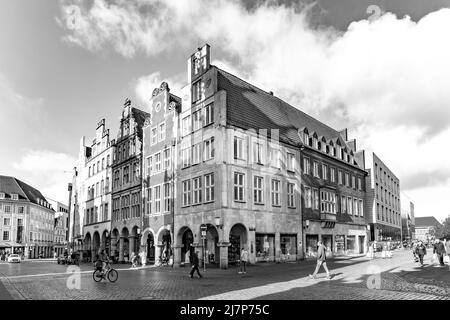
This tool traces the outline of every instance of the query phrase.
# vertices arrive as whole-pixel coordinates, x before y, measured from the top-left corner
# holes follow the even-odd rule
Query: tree
[[[442,223],[442,224],[436,226],[436,228],[433,233],[436,239],[440,239],[445,238],[450,239],[450,214]]]

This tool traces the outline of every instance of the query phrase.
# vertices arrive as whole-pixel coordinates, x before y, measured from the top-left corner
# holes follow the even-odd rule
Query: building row
[[[179,97],[170,92],[169,85],[164,82],[154,90],[147,106],[140,108],[128,99],[124,102],[116,139],[111,140],[104,119],[98,123],[94,139],[88,142],[84,136],[81,140],[79,158],[71,186],[70,211],[71,215],[70,240],[74,248],[89,251],[91,256],[104,249],[119,261],[127,261],[132,253],[144,253],[149,264],[156,262],[166,255],[173,257],[175,265],[187,264],[191,251],[198,251],[207,263],[218,263],[223,269],[239,260],[240,250],[245,247],[250,252],[250,262],[296,260],[316,256],[318,240],[324,241],[330,255],[364,254],[370,241],[399,241],[403,238],[399,179],[375,153],[357,149],[356,140],[349,138],[347,129],[335,130],[275,96],[215,66],[210,64],[210,47],[206,45],[188,58],[188,80]]]
[[[22,255],[25,258],[36,258],[40,257],[47,258],[62,254],[67,247],[68,241],[68,207],[58,202],[45,198],[40,191],[16,178],[8,176],[0,176],[0,254],[13,253]]]

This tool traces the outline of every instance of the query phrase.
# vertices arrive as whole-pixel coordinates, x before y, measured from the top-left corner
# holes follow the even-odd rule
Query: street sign
[[[206,233],[207,227],[204,223],[202,226],[201,224],[201,231],[205,231]]]
[[[201,233],[202,237],[206,236],[206,231],[203,231],[202,229]]]

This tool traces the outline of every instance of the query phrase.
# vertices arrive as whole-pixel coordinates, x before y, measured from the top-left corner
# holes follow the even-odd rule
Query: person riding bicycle
[[[102,263],[103,273],[106,269],[107,264],[110,260],[108,254],[103,250],[102,250],[100,255],[100,259],[101,259]]]
[[[100,272],[104,273],[103,262],[100,258],[101,257],[97,254],[95,257],[95,263],[94,261],[95,270],[99,270]]]

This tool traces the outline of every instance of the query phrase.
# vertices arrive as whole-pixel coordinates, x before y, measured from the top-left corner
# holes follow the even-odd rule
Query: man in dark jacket
[[[416,248],[416,253],[419,258],[420,263],[423,268],[424,262],[423,264],[423,259],[427,252],[427,250],[425,246],[422,242],[423,241],[419,241],[419,242]]]
[[[327,274],[326,280],[327,279],[331,279],[329,270],[328,269],[326,263],[326,252],[327,248],[323,245],[323,243],[321,239],[318,243],[317,262],[316,268],[314,272],[310,277],[315,279],[318,272],[322,264]]]
[[[438,239],[436,239],[436,240],[433,247],[433,253],[435,253],[441,266],[445,266],[443,259],[444,258],[444,254],[446,253],[444,244]]]
[[[193,278],[194,273],[196,270],[199,277],[200,278],[202,278],[202,275],[200,274],[199,267],[199,260],[198,256],[196,252],[193,252],[191,261],[192,265],[190,273],[190,278]]]

